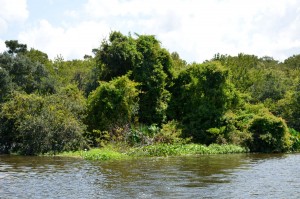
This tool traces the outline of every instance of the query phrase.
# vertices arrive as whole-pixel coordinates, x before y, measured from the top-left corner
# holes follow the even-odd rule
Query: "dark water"
[[[106,162],[93,162],[75,159],[65,158],[0,156],[0,198],[10,199],[17,198],[244,198],[300,198],[300,154],[277,154],[273,155],[261,154],[239,154],[237,155],[217,155],[184,157],[152,158],[133,160]]]

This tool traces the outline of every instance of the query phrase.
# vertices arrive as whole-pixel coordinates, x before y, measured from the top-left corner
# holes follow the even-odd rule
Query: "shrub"
[[[208,129],[221,127],[220,125],[222,117],[227,110],[232,109],[238,106],[240,102],[240,98],[233,85],[228,81],[229,77],[229,71],[218,62],[209,62],[204,64],[194,64],[185,70],[183,70],[175,80],[174,86],[172,88],[172,96],[169,108],[169,114],[171,118],[178,120],[183,124],[184,135],[187,137],[193,137],[193,141],[206,144],[210,144],[216,141],[216,137],[214,134],[207,131]]]
[[[256,116],[252,121],[249,126],[249,130],[252,134],[252,139],[249,145],[251,152],[282,152],[287,150],[291,148],[291,143],[289,131],[285,122],[283,119],[276,117],[273,115],[269,114],[262,116]]]
[[[33,94],[14,93],[10,100],[3,104],[0,114],[0,152],[7,153],[14,152],[26,155],[35,155],[41,153],[55,153],[68,150],[77,150],[81,148],[85,145],[85,141],[83,135],[85,127],[81,121],[70,111],[82,106],[77,102],[77,108],[73,107],[71,108],[64,105],[68,103],[67,102],[58,95],[55,95],[43,97]],[[72,99],[72,104],[76,104],[76,100]],[[75,111],[76,113],[80,113],[80,111]]]
[[[88,114],[87,119],[87,123],[89,126],[89,130],[91,131],[95,129],[103,131],[110,131],[114,128],[119,127],[126,125],[131,122],[134,118],[138,111],[138,97],[139,91],[135,88],[138,84],[132,81],[126,76],[122,76],[115,79],[109,82],[101,82],[100,86],[94,91],[89,95],[88,99],[87,110]]]
[[[155,135],[154,139],[156,143],[163,143],[172,144],[185,143],[189,141],[191,139],[189,138],[182,138],[182,130],[178,122],[174,120],[172,120],[165,124],[163,124],[161,129],[157,135]]]
[[[127,131],[126,138],[126,143],[132,146],[137,145],[148,145],[153,143],[153,135],[160,129],[154,125],[149,126],[145,125],[140,125],[134,126],[133,124],[128,132]],[[156,129],[157,128],[159,129]]]
[[[290,128],[289,131],[291,135],[292,147],[291,147],[293,151],[299,151],[300,147],[300,132],[299,132],[292,128]]]
[[[246,142],[251,138],[251,134],[248,131],[248,126],[250,121],[255,115],[255,114],[247,112],[246,110],[240,110],[235,112],[229,111],[226,112],[221,119],[221,127],[217,128],[211,128],[206,131],[211,134],[211,137],[215,137],[216,143],[221,144],[233,144],[237,145],[246,146]]]

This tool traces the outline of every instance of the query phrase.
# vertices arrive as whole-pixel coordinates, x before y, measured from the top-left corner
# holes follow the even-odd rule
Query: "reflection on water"
[[[211,155],[161,158],[149,158],[123,161],[99,162],[91,162],[78,159],[64,158],[0,156],[0,198],[298,198],[300,194],[300,175],[298,171],[298,166],[300,162],[300,155],[296,154],[283,155],[279,154],[236,154],[234,155]]]

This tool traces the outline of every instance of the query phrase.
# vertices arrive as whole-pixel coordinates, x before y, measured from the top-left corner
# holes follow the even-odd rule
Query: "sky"
[[[169,52],[176,52],[189,63],[194,62],[200,62],[211,59],[217,53],[232,55],[237,55],[238,53],[253,54],[260,57],[269,56],[281,61],[295,54],[300,54],[300,0],[294,0],[175,0],[0,0],[0,52],[6,51],[5,40],[17,40],[21,43],[27,44],[28,48],[34,48],[46,52],[51,59],[61,55],[65,60],[76,59],[82,59],[84,55],[92,55],[92,49],[100,46],[102,41],[108,37],[111,31],[119,31],[126,35],[135,33],[140,34],[154,35]]]

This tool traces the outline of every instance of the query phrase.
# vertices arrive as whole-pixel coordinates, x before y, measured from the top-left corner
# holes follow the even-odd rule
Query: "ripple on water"
[[[223,155],[158,158],[148,158],[135,160],[113,161],[100,163],[68,158],[22,157],[8,157],[0,156],[0,198],[73,198],[298,198],[300,194],[300,174],[297,169],[300,162],[300,154],[283,155],[277,154],[270,155],[264,154],[241,154],[239,155]]]

